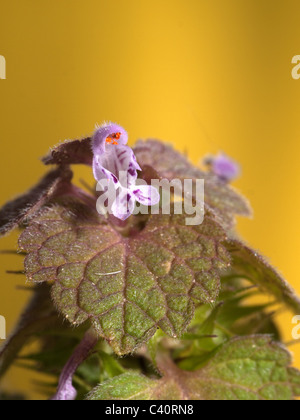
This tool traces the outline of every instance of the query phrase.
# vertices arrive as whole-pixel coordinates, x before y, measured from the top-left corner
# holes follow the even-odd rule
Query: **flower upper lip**
[[[93,138],[93,151],[94,155],[93,164],[94,177],[98,181],[102,179],[108,179],[113,181],[117,185],[116,179],[120,180],[120,172],[126,172],[128,175],[126,180],[127,186],[123,180],[123,186],[126,187],[130,186],[136,182],[137,176],[137,170],[141,170],[130,147],[126,145],[128,141],[128,136],[126,131],[120,126],[114,123],[111,123],[100,126],[96,131]]]

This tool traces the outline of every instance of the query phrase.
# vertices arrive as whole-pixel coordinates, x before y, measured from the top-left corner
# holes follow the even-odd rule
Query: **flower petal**
[[[112,205],[111,209],[111,213],[117,218],[121,220],[125,220],[133,213],[135,205],[135,201],[136,201],[133,195],[128,191],[130,190],[120,188],[119,192],[116,199]]]
[[[212,171],[222,180],[229,182],[235,179],[239,176],[240,170],[239,165],[227,156],[223,154],[220,154],[213,160],[212,165]]]
[[[99,181],[103,179],[112,180],[116,187],[116,188],[120,185],[117,176],[103,166],[103,160],[102,158],[98,156],[94,156],[93,163],[93,170],[94,176],[97,181]]]
[[[123,145],[127,144],[128,140],[128,136],[126,131],[120,126],[114,123],[105,123],[96,130],[93,137],[92,144],[93,151],[94,155],[100,155],[104,153],[106,145],[113,145],[114,142],[117,145]]]
[[[137,177],[137,170],[142,170],[138,164],[131,148],[127,146],[119,146],[107,145],[104,153],[99,155],[94,155],[93,169],[96,180],[105,179],[112,179],[117,185],[116,178],[125,189],[135,184]]]
[[[133,184],[134,186],[137,179],[137,170],[141,170],[141,169],[137,162],[134,154],[131,148],[127,146],[120,146],[115,149],[116,157],[113,164],[117,167],[118,174],[118,178],[121,184],[125,188],[130,188]]]
[[[160,195],[158,191],[155,187],[147,185],[142,185],[138,186],[134,186],[136,187],[132,191],[137,201],[142,204],[146,206],[150,206],[158,204],[160,200]]]

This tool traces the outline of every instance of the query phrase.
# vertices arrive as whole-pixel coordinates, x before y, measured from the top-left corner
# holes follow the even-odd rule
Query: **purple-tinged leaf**
[[[46,165],[54,164],[61,165],[65,164],[68,165],[75,164],[79,164],[92,165],[93,158],[92,147],[92,141],[91,137],[87,137],[80,140],[68,140],[65,142],[60,144],[52,149],[49,154],[42,159],[43,163]]]
[[[28,192],[21,196],[20,196],[4,205],[0,211],[0,236],[5,234],[22,224],[25,219],[33,215],[49,200],[58,193],[59,190],[63,190],[64,187],[69,185],[72,177],[72,173],[67,167],[59,167],[59,168],[50,172],[33,188]]]
[[[230,257],[222,244],[226,237],[222,228],[207,213],[204,223],[199,226],[185,226],[185,215],[164,216],[158,215],[151,217],[145,229],[131,238],[125,238],[102,220],[96,212],[80,204],[73,203],[66,207],[55,205],[50,208],[43,209],[22,234],[19,242],[20,248],[28,253],[25,262],[25,269],[28,279],[35,282],[53,281],[52,296],[59,311],[75,326],[90,320],[100,336],[106,339],[119,355],[131,353],[136,347],[150,339],[158,327],[174,338],[183,335],[193,316],[195,305],[201,303],[212,303],[217,299],[220,287],[220,273],[229,268]]]

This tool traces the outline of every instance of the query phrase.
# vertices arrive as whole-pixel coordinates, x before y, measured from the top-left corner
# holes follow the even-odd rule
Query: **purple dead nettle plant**
[[[106,201],[108,200],[108,210],[119,220],[126,220],[134,211],[134,207],[136,202],[146,206],[150,206],[158,204],[160,197],[159,193],[156,188],[150,185],[135,185],[138,177],[137,171],[141,169],[131,148],[127,146],[128,138],[127,132],[119,125],[112,123],[105,123],[96,130],[92,139],[93,161],[93,173],[97,183],[97,191],[109,192],[107,196],[104,194],[100,198],[103,206],[99,206],[99,198],[97,202],[97,208],[100,215]],[[76,398],[77,393],[72,384],[72,378],[79,365],[86,359],[98,340],[92,329],[87,332],[82,341],[76,349],[61,373],[57,392],[52,400],[72,400]]]
[[[0,236],[18,227],[22,230],[19,239],[20,255],[25,255],[24,270],[12,272],[23,274],[34,284],[32,298],[15,331],[0,350],[0,378],[9,368],[29,339],[39,339],[41,350],[28,358],[36,361],[37,370],[55,375],[57,387],[47,394],[52,400],[97,399],[133,399],[140,395],[143,399],[292,399],[300,394],[300,372],[290,367],[291,357],[284,347],[273,314],[285,307],[298,314],[300,310],[300,300],[278,272],[256,251],[239,239],[234,229],[236,216],[251,216],[251,210],[247,200],[229,184],[241,173],[238,164],[222,153],[205,159],[206,171],[191,164],[186,156],[159,140],[139,140],[132,149],[127,145],[128,135],[122,127],[113,123],[106,123],[96,129],[92,136],[79,140],[67,141],[55,147],[43,160],[44,165],[55,165],[33,189],[5,205],[0,211]],[[96,189],[83,182],[83,187],[73,184],[71,165],[87,164],[97,183]],[[268,296],[268,305],[251,305],[248,298],[255,295]]]
[[[93,173],[95,178],[98,183],[97,188],[98,191],[103,189],[109,192],[108,196],[103,195],[102,200],[104,206],[105,200],[109,200],[108,209],[116,218],[124,221],[133,213],[136,202],[148,206],[156,205],[160,201],[160,196],[158,192],[154,187],[146,185],[135,185],[138,177],[137,171],[141,169],[131,148],[127,146],[128,138],[127,132],[119,125],[112,123],[105,123],[96,130],[92,139],[93,161]],[[95,337],[93,330],[89,330],[86,334],[82,341],[62,371],[59,382],[58,391],[52,400],[72,400],[76,398],[77,393],[72,384],[72,378],[77,368],[87,357],[92,349],[98,341]],[[101,210],[98,199],[97,204],[97,208]]]

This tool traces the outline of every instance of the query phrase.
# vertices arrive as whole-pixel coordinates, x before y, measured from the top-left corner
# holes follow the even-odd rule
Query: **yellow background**
[[[300,294],[299,268],[300,228],[299,214],[300,82],[291,78],[292,57],[300,53],[299,0],[51,0],[0,0],[0,52],[7,60],[7,80],[0,80],[0,157],[1,203],[35,183],[45,170],[38,159],[53,145],[67,138],[77,138],[91,133],[96,123],[106,120],[116,121],[127,129],[132,143],[139,137],[153,136],[172,142],[180,150],[186,150],[196,164],[202,155],[223,150],[240,162],[243,168],[243,177],[235,184],[251,201],[255,216],[253,220],[239,220],[238,227],[241,234],[253,246],[261,250],[285,276]],[[0,256],[0,314],[6,317],[10,332],[28,295],[26,291],[16,291],[16,285],[23,285],[25,278],[5,275],[5,269],[22,269],[22,258]],[[28,374],[19,369],[13,369],[6,378],[6,385],[13,389],[33,388]],[[291,315],[287,314],[280,319],[287,341],[291,340]],[[17,234],[1,241],[0,249],[15,247]],[[294,352],[296,365],[300,368],[300,345],[291,347]]]

